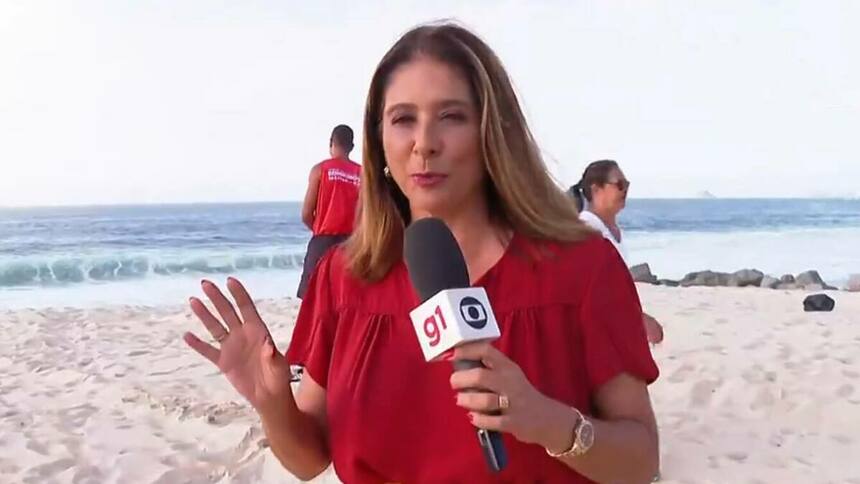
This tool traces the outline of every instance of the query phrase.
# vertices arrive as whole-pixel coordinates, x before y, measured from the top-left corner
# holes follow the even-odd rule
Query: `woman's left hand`
[[[475,427],[509,433],[523,443],[533,443],[552,448],[559,448],[559,427],[563,426],[561,435],[572,435],[563,430],[564,426],[573,429],[577,417],[569,406],[545,396],[534,387],[517,364],[487,342],[476,342],[463,345],[455,349],[452,360],[479,360],[486,367],[455,371],[450,378],[451,385],[457,393],[457,404],[469,411],[469,417]],[[468,392],[467,389],[479,389],[484,392]],[[506,402],[508,408],[501,408]],[[496,412],[502,412],[497,415],[490,415]]]

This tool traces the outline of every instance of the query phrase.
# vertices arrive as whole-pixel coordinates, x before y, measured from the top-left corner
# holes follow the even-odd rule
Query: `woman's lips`
[[[429,173],[412,174],[411,177],[412,181],[418,186],[422,188],[428,188],[433,187],[443,182],[447,177],[447,175],[436,173]]]

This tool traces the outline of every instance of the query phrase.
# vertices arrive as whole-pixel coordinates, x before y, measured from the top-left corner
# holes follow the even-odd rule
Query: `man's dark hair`
[[[332,132],[330,140],[330,143],[338,146],[348,152],[353,149],[354,134],[352,129],[346,125],[342,124],[335,127]]]

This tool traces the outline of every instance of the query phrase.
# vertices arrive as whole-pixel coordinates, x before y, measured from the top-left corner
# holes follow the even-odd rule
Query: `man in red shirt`
[[[330,248],[346,239],[352,233],[358,202],[360,171],[360,165],[348,158],[353,146],[353,130],[348,125],[338,125],[333,130],[330,140],[330,158],[317,164],[311,169],[308,187],[302,207],[302,221],[313,233],[308,245],[303,266],[303,272],[297,293],[298,298],[302,298],[318,261]]]

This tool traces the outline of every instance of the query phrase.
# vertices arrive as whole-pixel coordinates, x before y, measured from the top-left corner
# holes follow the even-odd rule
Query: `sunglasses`
[[[620,191],[625,192],[629,189],[630,185],[629,181],[625,179],[621,179],[619,180],[606,182],[606,184],[613,185]]]

